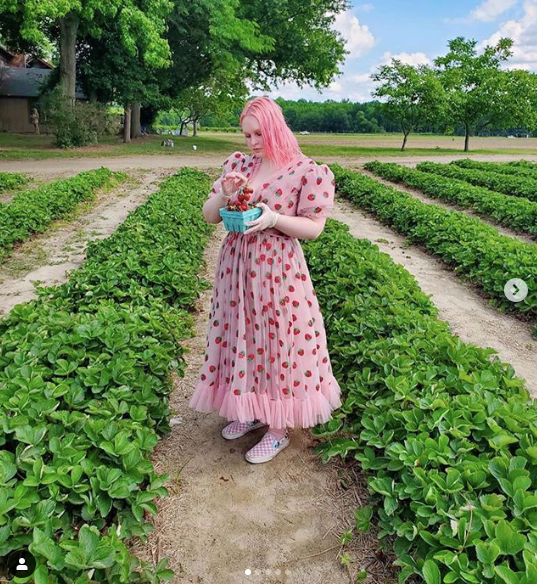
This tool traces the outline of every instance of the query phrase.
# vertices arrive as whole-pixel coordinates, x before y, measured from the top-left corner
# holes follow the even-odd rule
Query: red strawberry
[[[309,334],[305,334],[305,339],[308,341],[312,339],[312,336]]]
[[[300,385],[300,381],[298,380],[294,380],[293,384],[295,388],[296,387]]]
[[[317,185],[321,184],[323,179],[320,177],[318,177],[317,180]]]
[[[235,395],[240,395],[241,393],[239,389],[235,389],[234,392]]]

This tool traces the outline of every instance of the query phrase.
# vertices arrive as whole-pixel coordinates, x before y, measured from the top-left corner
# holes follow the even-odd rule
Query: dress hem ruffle
[[[311,392],[307,399],[299,399],[292,397],[274,400],[269,398],[267,394],[261,394],[250,392],[236,395],[231,392],[220,392],[220,400],[214,398],[216,392],[214,387],[200,385],[190,400],[189,405],[194,410],[207,413],[217,410],[219,415],[230,421],[248,422],[256,419],[275,428],[307,428],[328,422],[332,417],[332,411],[342,405],[340,397],[333,389],[329,382],[329,398],[320,391]]]

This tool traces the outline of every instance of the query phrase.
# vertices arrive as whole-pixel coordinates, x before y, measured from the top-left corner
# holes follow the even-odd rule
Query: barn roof
[[[40,94],[41,87],[47,80],[52,71],[48,69],[36,68],[2,67],[0,70],[0,96],[9,97],[36,97]],[[76,97],[80,99],[86,99],[85,95],[79,88],[76,93]]]

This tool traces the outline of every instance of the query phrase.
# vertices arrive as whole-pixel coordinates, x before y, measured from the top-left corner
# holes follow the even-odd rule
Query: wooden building
[[[46,82],[54,67],[45,60],[28,55],[14,53],[0,45],[0,131],[15,133],[34,133],[34,128],[30,117],[32,109],[36,106],[42,85]],[[81,91],[77,91],[76,98],[85,99],[85,95]],[[41,133],[47,133],[46,125],[40,123]]]

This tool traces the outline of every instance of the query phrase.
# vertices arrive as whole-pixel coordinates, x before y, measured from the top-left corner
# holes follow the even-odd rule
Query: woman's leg
[[[275,428],[271,426],[269,426],[268,431],[269,432],[277,439],[275,440],[281,440],[284,436],[286,432],[286,428]]]

